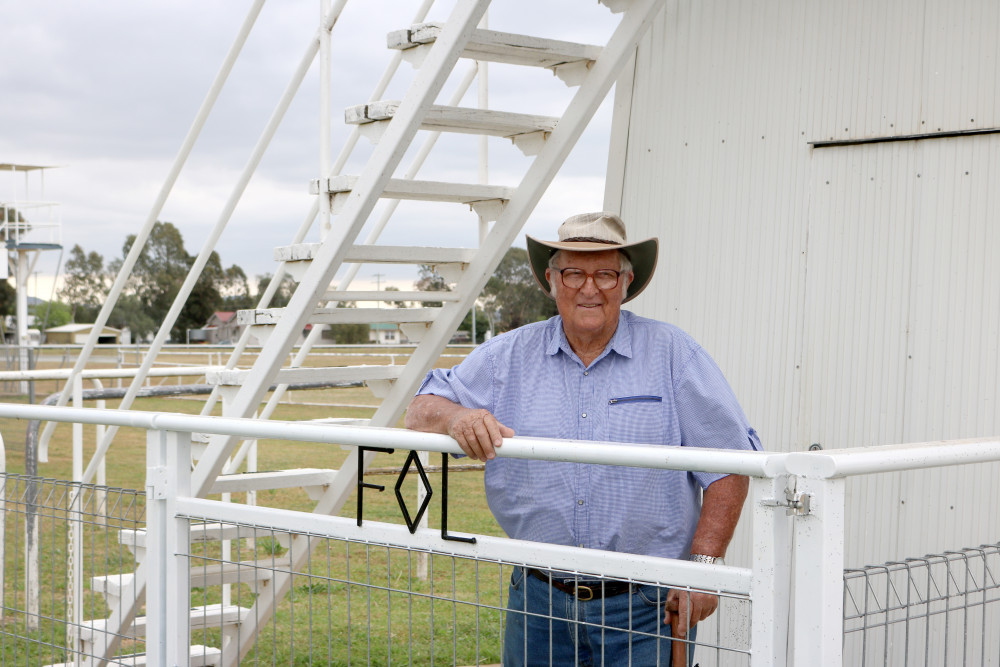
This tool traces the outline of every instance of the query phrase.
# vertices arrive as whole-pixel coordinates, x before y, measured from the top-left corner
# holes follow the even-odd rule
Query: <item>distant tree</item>
[[[268,306],[276,308],[286,306],[290,300],[296,286],[294,279],[285,273],[277,289]],[[273,278],[272,274],[257,275],[258,283],[257,294],[254,301],[259,301],[269,286]]]
[[[181,233],[172,223],[156,221],[152,229],[150,235],[134,266],[129,278],[128,291],[142,303],[150,316],[157,322],[162,322],[179,291],[190,267],[190,258],[185,249]],[[136,240],[136,235],[129,235],[123,246],[123,257],[127,256]],[[184,340],[183,332],[174,327],[172,337],[176,340]],[[123,260],[117,260],[114,265],[119,268]],[[133,331],[137,330],[130,326]]]
[[[335,344],[364,344],[369,342],[369,337],[370,325],[366,323],[344,323],[342,324],[334,324],[328,325],[326,330],[323,331],[322,337],[333,340]],[[354,303],[341,302],[337,307],[340,308],[356,308]]]
[[[80,245],[75,244],[66,263],[63,284],[58,294],[70,307],[71,321],[94,322],[107,295],[109,284],[109,276],[105,269],[103,256],[93,251],[86,253]]]
[[[157,324],[163,321],[195,261],[194,257],[187,253],[181,233],[171,222],[158,222],[154,224],[149,237],[129,277],[126,295],[135,297],[135,301],[120,301],[116,310],[121,319],[133,318],[131,323],[124,322],[139,338],[144,337],[149,329],[149,320]],[[187,329],[202,327],[214,312],[223,309],[225,302],[221,289],[229,289],[229,280],[245,274],[237,265],[224,270],[218,253],[213,251],[171,329],[171,338],[176,341],[185,341]],[[135,235],[129,235],[123,246],[123,257],[127,255],[136,239]],[[115,260],[111,268],[117,270],[124,260]]]
[[[507,331],[529,323],[546,319],[553,316],[557,313],[555,302],[541,290],[531,271],[527,250],[520,248],[510,248],[487,283],[481,296],[487,313],[495,314],[494,325],[498,332]]]
[[[485,334],[490,328],[488,319],[485,313],[480,307],[475,306],[475,339],[472,343],[479,343],[485,341]],[[473,317],[471,309],[466,315],[462,323],[459,325],[458,330],[468,331],[471,337],[473,327],[472,322]]]
[[[423,264],[419,266],[418,280],[414,284],[416,290],[421,291],[452,291],[446,280],[430,265]],[[441,307],[444,302],[425,302],[424,307]]]
[[[407,301],[403,300],[393,300],[386,302],[397,308],[406,308],[410,305]],[[387,286],[384,291],[391,292],[398,292],[401,290],[397,287],[393,286]]]
[[[0,240],[6,241],[30,230],[30,225],[22,214],[14,208],[0,205]]]
[[[242,268],[234,264],[225,270],[223,277],[218,287],[223,299],[222,310],[231,311],[253,308],[256,304],[250,290],[248,278]]]
[[[33,317],[33,327],[42,330],[53,327],[61,326],[72,322],[72,308],[67,304],[56,301],[50,301],[29,306],[29,315]]]
[[[14,315],[16,312],[16,292],[14,288],[7,280],[0,277],[0,316]]]
[[[208,260],[185,303],[171,332],[171,337],[178,341],[186,341],[186,332],[190,329],[200,329],[222,305],[223,299],[218,286],[223,283],[225,274],[218,253],[213,251],[210,255]]]
[[[116,303],[108,320],[108,325],[120,329],[129,328],[133,341],[144,340],[155,334],[161,320],[156,319],[145,305],[136,295],[123,293]]]

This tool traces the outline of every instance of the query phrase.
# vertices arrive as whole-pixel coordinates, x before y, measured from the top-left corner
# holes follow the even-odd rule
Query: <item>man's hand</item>
[[[514,430],[502,424],[488,410],[467,408],[441,397],[434,395],[418,395],[412,400],[405,417],[405,427],[415,430],[446,434],[456,440],[465,454],[482,462],[495,457],[495,449],[501,446],[503,438],[515,436]]]
[[[503,437],[510,437],[514,436],[514,431],[501,423],[488,411],[484,409],[464,409],[455,414],[448,424],[447,434],[456,440],[464,452],[470,457],[484,462],[495,457],[495,448],[501,447]]]
[[[672,637],[682,639],[686,638],[689,629],[715,612],[719,604],[718,596],[694,591],[683,591],[671,589],[668,594],[665,609],[664,624],[670,624]],[[686,667],[686,661],[688,644],[681,642],[672,642],[672,667]]]

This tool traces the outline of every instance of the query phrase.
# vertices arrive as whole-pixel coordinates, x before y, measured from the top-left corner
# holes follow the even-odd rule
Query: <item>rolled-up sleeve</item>
[[[482,408],[494,412],[493,387],[493,365],[487,343],[478,347],[460,364],[448,369],[432,369],[425,377],[416,395],[429,394],[436,395],[468,408]]]
[[[678,378],[675,395],[683,446],[761,451],[762,447],[759,436],[749,423],[733,392],[721,371],[709,355],[699,347],[691,355]],[[703,488],[727,475],[715,473],[693,472],[693,476]]]

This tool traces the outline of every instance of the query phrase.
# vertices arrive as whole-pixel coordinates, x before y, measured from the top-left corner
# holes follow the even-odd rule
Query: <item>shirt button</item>
[[[584,501],[583,499],[579,499],[578,501],[578,505],[584,505]]]
[[[585,371],[582,373],[586,376],[590,375],[589,374],[589,371]]]
[[[582,543],[578,544],[579,548],[585,548],[585,545]]]
[[[582,417],[585,418],[587,417],[587,413],[582,413]]]

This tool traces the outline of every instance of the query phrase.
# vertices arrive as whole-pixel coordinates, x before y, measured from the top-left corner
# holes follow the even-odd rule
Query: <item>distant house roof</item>
[[[216,311],[212,316],[216,318],[223,324],[230,322],[236,315],[236,311]]]
[[[398,324],[390,323],[370,323],[370,329],[375,330],[398,330],[399,327]]]

